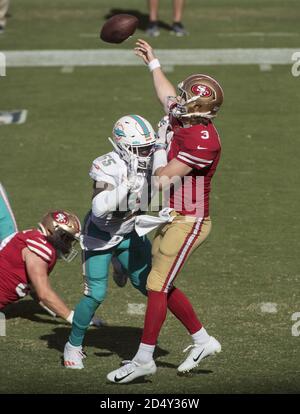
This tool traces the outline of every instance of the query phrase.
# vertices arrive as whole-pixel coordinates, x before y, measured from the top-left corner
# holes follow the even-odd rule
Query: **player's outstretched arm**
[[[134,50],[136,55],[142,58],[145,64],[147,64],[152,73],[154,86],[158,98],[163,106],[167,110],[166,104],[168,96],[176,96],[176,91],[174,87],[171,83],[167,78],[161,68],[152,48],[150,44],[145,41],[141,39],[137,39],[136,46]]]
[[[29,279],[40,301],[48,308],[56,314],[69,322],[72,317],[73,313],[64,302],[51,287],[47,271],[47,264],[39,257],[28,249],[27,248],[23,250],[23,254]]]
[[[33,300],[37,302],[47,313],[53,317],[54,317],[58,316],[41,301],[39,299],[34,290],[32,284],[31,287],[30,293],[29,293]]]

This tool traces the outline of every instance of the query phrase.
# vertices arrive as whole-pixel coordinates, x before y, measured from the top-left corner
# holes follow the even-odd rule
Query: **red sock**
[[[167,311],[167,294],[164,292],[148,291],[147,308],[145,316],[144,328],[142,337],[141,342],[145,344],[152,345],[156,345],[157,339],[159,335],[160,330],[163,324],[166,317]]]
[[[190,302],[186,296],[179,289],[174,287],[168,294],[167,300],[167,304],[169,309],[181,322],[187,329],[191,335],[195,333],[201,329],[202,325],[197,316]]]

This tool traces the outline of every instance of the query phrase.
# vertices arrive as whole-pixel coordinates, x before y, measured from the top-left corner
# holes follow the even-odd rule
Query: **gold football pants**
[[[210,217],[202,218],[198,218],[190,216],[182,216],[176,213],[176,216],[172,222],[161,226],[157,231],[152,244],[152,269],[147,280],[147,289],[162,292],[168,292],[172,286],[177,275],[182,268],[185,262],[190,255],[196,249],[205,241],[209,234],[211,229],[211,222]]]

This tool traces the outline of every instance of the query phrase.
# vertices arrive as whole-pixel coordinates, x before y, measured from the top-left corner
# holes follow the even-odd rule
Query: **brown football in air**
[[[134,33],[138,25],[139,21],[135,16],[127,14],[117,14],[108,19],[103,26],[100,33],[100,38],[104,41],[110,43],[121,43]]]

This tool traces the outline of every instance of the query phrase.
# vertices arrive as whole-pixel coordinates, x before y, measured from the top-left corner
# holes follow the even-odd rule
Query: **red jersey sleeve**
[[[26,245],[30,251],[34,252],[37,255],[43,260],[49,264],[52,263],[55,258],[55,253],[53,248],[47,241],[44,237],[37,237],[32,235],[27,237],[26,237],[25,241]]]

